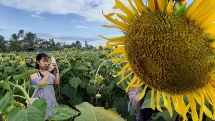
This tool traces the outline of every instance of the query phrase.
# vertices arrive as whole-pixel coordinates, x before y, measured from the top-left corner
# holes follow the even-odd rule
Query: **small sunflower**
[[[215,121],[215,74],[214,52],[215,44],[215,27],[214,23],[215,19],[215,0],[195,0],[186,8],[186,0],[176,0],[175,2],[172,0],[147,0],[147,4],[145,4],[140,0],[128,0],[131,7],[126,7],[123,3],[118,0],[115,0],[115,4],[114,9],[119,9],[125,14],[115,13],[111,13],[103,16],[115,25],[103,25],[104,27],[111,28],[117,28],[123,31],[125,35],[120,37],[112,38],[101,37],[107,40],[106,48],[114,48],[114,50],[108,55],[122,54],[122,58],[113,59],[113,63],[121,62],[125,62],[127,63],[117,75],[122,75],[122,80],[119,81],[118,84],[122,82],[132,75],[133,79],[128,83],[127,92],[130,86],[145,86],[139,98],[139,99],[143,98],[147,87],[151,87],[151,100],[150,104],[153,109],[157,108],[161,112],[160,102],[161,98],[164,100],[164,105],[168,110],[171,117],[173,114],[173,108],[182,116],[184,120],[188,120],[186,115],[189,110],[191,110],[193,121],[203,120],[203,113]],[[208,102],[212,107],[214,111],[210,111],[204,102]],[[118,16],[121,20],[114,19],[113,15]],[[197,105],[200,105],[200,110],[197,114]],[[188,98],[188,103],[185,103],[185,98]],[[155,93],[156,95],[156,103],[154,97]],[[125,72],[131,72],[126,75]],[[117,48],[113,47],[118,46]]]
[[[104,51],[104,47],[102,46],[98,46],[98,49],[103,52]]]

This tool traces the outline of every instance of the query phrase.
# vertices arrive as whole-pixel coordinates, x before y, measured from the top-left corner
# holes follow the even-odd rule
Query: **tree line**
[[[17,52],[24,51],[30,51],[40,49],[48,49],[57,50],[65,48],[71,48],[88,49],[92,49],[95,48],[91,45],[89,45],[85,40],[85,46],[82,46],[81,42],[77,40],[76,42],[71,44],[67,44],[64,42],[55,42],[53,38],[52,38],[48,40],[41,38],[39,38],[36,34],[36,33],[29,32],[25,33],[24,30],[19,30],[19,31],[17,34],[15,33],[12,34],[9,40],[5,40],[5,39],[1,34],[0,37],[0,52],[4,52],[17,51]]]

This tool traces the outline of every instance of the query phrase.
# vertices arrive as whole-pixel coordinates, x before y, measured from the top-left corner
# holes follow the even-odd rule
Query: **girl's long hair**
[[[48,57],[49,58],[47,54],[43,53],[41,53],[36,56],[36,60],[35,69],[39,69],[39,64],[36,62],[39,61],[43,58],[46,58],[48,61]]]

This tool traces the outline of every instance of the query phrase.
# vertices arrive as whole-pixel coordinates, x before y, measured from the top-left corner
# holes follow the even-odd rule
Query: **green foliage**
[[[70,118],[71,117],[78,115],[78,112],[73,109],[72,110],[69,106],[63,105],[55,105],[57,106],[53,106],[51,109],[55,112],[55,115],[49,116],[48,119],[51,120],[59,120],[57,121],[61,120],[65,120]]]
[[[10,121],[19,121],[17,120],[22,121],[43,121],[45,119],[45,115],[47,104],[45,99],[37,99],[39,100],[35,100],[33,104],[27,108],[23,110],[17,109],[19,108],[15,108],[5,117]]]
[[[9,102],[9,101],[13,99],[13,95],[10,93],[8,93],[3,96],[5,97],[2,97],[1,101],[0,99],[0,111],[2,111],[6,106]]]
[[[124,119],[119,116],[115,111],[110,109],[108,110],[107,110],[102,107],[94,107],[90,104],[86,102],[83,103],[79,105],[76,105],[76,108],[81,112],[80,116],[76,117],[75,120],[76,121],[124,121]]]
[[[56,95],[57,101],[60,105],[65,105],[72,107],[83,104],[87,102],[93,106],[95,106],[91,108],[101,107],[97,109],[105,109],[101,111],[109,111],[115,109],[117,117],[121,116],[123,120],[134,121],[134,112],[128,112],[128,96],[125,91],[128,81],[131,81],[132,77],[130,77],[119,85],[116,84],[123,77],[119,76],[115,77],[112,76],[117,74],[126,63],[115,64],[111,62],[111,58],[106,56],[104,58],[100,58],[100,55],[106,55],[109,53],[106,51],[102,52],[94,50],[90,51],[74,49],[66,49],[61,51],[53,51],[45,53],[51,57],[52,56],[56,58],[60,72],[60,83],[58,86],[54,86]],[[29,75],[33,73],[38,72],[33,69],[35,64],[35,56],[40,52],[11,52],[9,53],[0,53],[0,72],[4,75],[0,76],[0,80],[6,80],[0,82],[0,90],[4,89],[5,93],[0,93],[0,95],[5,95],[7,91],[12,93],[13,97],[17,102],[24,103],[28,97],[26,92],[29,82]],[[58,120],[68,119],[68,113],[70,114],[71,118],[75,116],[76,112],[75,111],[71,111],[66,112],[63,106],[61,111],[61,109],[56,107],[52,110],[57,111],[55,116],[49,118],[55,118]],[[30,107],[35,103],[24,109],[16,106],[15,105],[11,111],[18,113],[21,115]],[[10,117],[10,114],[1,114],[6,116],[6,118]],[[82,107],[83,110],[80,112],[86,111],[90,112]],[[45,86],[46,84],[36,87],[38,88],[41,86]],[[76,116],[75,120],[78,120],[78,116]],[[43,109],[38,108],[41,112]],[[10,71],[10,67],[14,67]],[[117,54],[114,58],[119,56]],[[88,109],[91,106],[87,106]],[[82,118],[85,115],[81,115]],[[80,110],[77,106],[75,107]],[[126,72],[125,76],[128,74]],[[10,76],[13,78],[8,78]],[[64,115],[66,117],[61,117]],[[38,111],[38,115],[40,115]]]

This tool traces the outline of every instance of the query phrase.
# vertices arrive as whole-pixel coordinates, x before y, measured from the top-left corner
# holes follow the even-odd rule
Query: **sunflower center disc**
[[[209,83],[213,65],[212,60],[213,53],[212,49],[209,45],[210,43],[207,37],[208,35],[204,34],[202,29],[198,26],[195,25],[193,21],[188,20],[184,15],[167,14],[157,11],[154,13],[144,14],[139,17],[135,22],[131,24],[126,34],[125,41],[126,55],[127,53],[128,60],[132,69],[137,76],[149,86],[160,91],[172,94],[180,94],[194,91],[204,86]]]

